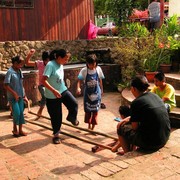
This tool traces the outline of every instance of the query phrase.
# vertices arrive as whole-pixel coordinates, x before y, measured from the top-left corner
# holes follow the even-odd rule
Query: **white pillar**
[[[169,0],[169,16],[174,16],[172,15],[177,14],[179,17],[180,15],[180,0]]]

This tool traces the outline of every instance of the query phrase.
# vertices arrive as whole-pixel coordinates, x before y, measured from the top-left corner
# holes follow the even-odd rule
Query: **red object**
[[[89,20],[88,32],[87,39],[91,40],[89,39],[95,39],[97,37],[98,27],[93,24],[92,21],[93,20]]]
[[[103,26],[99,28],[98,27],[98,31],[97,34],[100,35],[117,35],[118,33],[117,34],[117,29],[115,25],[115,23],[111,22],[108,23]]]
[[[148,18],[149,17],[148,12],[148,10],[142,11],[135,9],[134,8],[132,15],[131,14],[130,18]]]
[[[164,21],[164,0],[160,0],[160,25],[162,25]]]

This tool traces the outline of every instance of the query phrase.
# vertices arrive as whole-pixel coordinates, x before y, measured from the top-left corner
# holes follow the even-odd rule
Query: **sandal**
[[[104,103],[101,103],[101,109],[106,109],[106,107]]]
[[[14,137],[19,137],[20,136],[18,132],[14,131],[12,131]]]
[[[58,137],[53,137],[53,143],[56,144],[60,144],[61,142],[60,138]]]

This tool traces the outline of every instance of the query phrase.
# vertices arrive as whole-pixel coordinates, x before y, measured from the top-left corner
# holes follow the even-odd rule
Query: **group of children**
[[[26,97],[23,86],[23,75],[21,69],[24,64],[28,66],[36,67],[39,72],[39,83],[38,88],[41,95],[40,107],[37,113],[38,117],[40,117],[45,106],[46,105],[49,114],[51,118],[51,122],[53,130],[53,141],[56,145],[60,143],[60,139],[59,135],[62,122],[62,102],[67,108],[69,113],[66,119],[76,126],[80,123],[77,119],[78,105],[76,100],[74,96],[68,90],[65,84],[64,79],[64,74],[63,65],[67,63],[70,58],[71,54],[67,51],[63,49],[56,50],[50,51],[52,52],[44,51],[42,54],[42,60],[32,61],[30,59],[35,52],[35,50],[31,49],[24,62],[22,58],[19,56],[12,58],[12,67],[7,71],[4,82],[5,87],[7,91],[7,97],[11,108],[12,106],[13,128],[13,135],[16,137],[23,135],[28,135],[22,129],[23,124],[25,124],[24,115],[23,113],[24,109],[24,103],[23,99]],[[78,76],[77,90],[77,94],[80,95],[81,93],[81,80],[84,84],[84,105],[85,117],[84,119],[85,123],[88,123],[88,128],[93,130],[97,122],[98,111],[101,106],[101,95],[103,92],[103,86],[102,79],[104,79],[104,75],[101,68],[97,64],[97,58],[95,54],[87,55],[87,66],[83,68],[80,72]],[[19,126],[19,129],[16,127]]]
[[[68,114],[66,120],[70,121],[74,126],[79,126],[79,121],[77,120],[78,104],[76,99],[67,88],[64,81],[64,74],[63,65],[67,63],[71,56],[70,52],[63,49],[53,50],[52,52],[44,51],[42,54],[42,60],[34,61],[29,60],[35,52],[33,48],[26,57],[25,64],[21,57],[17,56],[12,58],[12,65],[7,72],[5,77],[4,84],[7,91],[7,97],[10,104],[12,108],[13,122],[13,130],[12,132],[15,137],[21,136],[25,136],[28,134],[21,129],[25,123],[23,111],[24,111],[24,102],[25,94],[23,86],[23,76],[21,69],[24,64],[35,67],[39,70],[39,84],[38,88],[41,95],[40,107],[37,113],[38,117],[40,117],[46,104],[48,112],[50,116],[53,130],[53,143],[57,144],[61,143],[60,136],[60,130],[62,122],[62,102],[68,110]],[[97,58],[95,54],[89,54],[86,59],[86,67],[82,68],[78,76],[77,91],[78,96],[82,93],[81,88],[81,82],[85,83],[84,84],[84,90],[83,94],[84,98],[84,110],[85,114],[84,118],[84,122],[88,124],[88,129],[93,130],[98,123],[98,112],[101,106],[101,100],[103,92],[103,84],[102,80],[105,78],[102,70],[100,66],[98,66]],[[176,106],[175,101],[175,97],[174,88],[169,84],[165,83],[165,77],[163,73],[157,73],[154,79],[155,87],[151,91],[159,96],[163,101],[168,111],[172,110],[172,108]],[[130,108],[125,106],[120,106],[119,111],[120,114],[123,119],[130,119],[131,115]],[[112,152],[116,152],[121,146],[121,142],[119,140],[116,145],[112,148]]]
[[[158,72],[155,76],[154,78],[154,82],[155,86],[151,89],[151,93],[155,94],[163,101],[165,108],[168,114],[175,106],[176,108],[175,91],[175,90],[171,84],[166,83],[166,81],[164,73],[160,72]],[[119,131],[121,132],[121,129],[125,123],[126,127],[126,132],[127,130],[127,129],[131,129],[131,125],[130,121],[131,115],[131,111],[130,107],[126,106],[120,106],[119,109],[119,113],[121,117],[122,121],[122,122],[119,123],[117,127],[117,133],[119,137],[121,133],[119,133]],[[122,155],[124,154],[124,150],[119,151],[119,149],[122,145],[121,143],[122,139],[119,139],[116,144],[112,147],[111,151],[114,152],[118,152],[116,153]],[[138,147],[133,144],[135,143],[131,143],[130,146],[129,150],[136,150]],[[123,122],[124,120],[124,124]],[[146,105],[147,107],[147,104]],[[143,112],[143,109],[142,110]],[[131,132],[132,134],[132,131]]]

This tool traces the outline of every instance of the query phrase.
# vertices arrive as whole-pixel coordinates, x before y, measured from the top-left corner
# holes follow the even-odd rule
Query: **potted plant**
[[[171,67],[172,63],[171,58],[180,47],[179,35],[180,33],[180,26],[177,15],[173,15],[172,17],[166,19],[165,22],[159,30],[158,28],[155,32],[155,44],[160,50],[159,58],[160,64],[159,62],[160,70],[163,71],[165,73],[170,72]]]
[[[145,75],[149,82],[153,82],[154,78],[154,76],[157,72],[159,66],[160,60],[159,55],[160,51],[161,50],[154,45],[154,41],[155,40],[151,41],[141,48],[139,52],[139,58],[141,59],[142,65]]]

